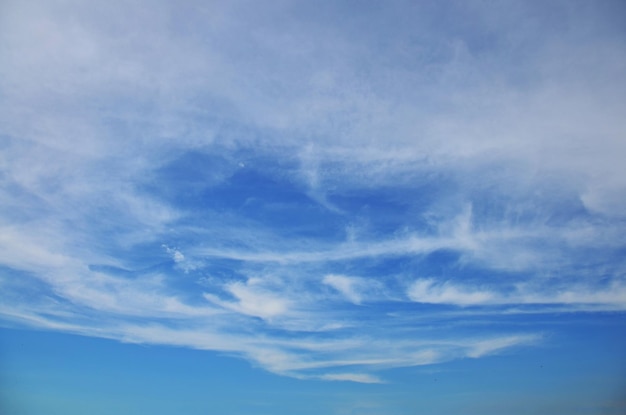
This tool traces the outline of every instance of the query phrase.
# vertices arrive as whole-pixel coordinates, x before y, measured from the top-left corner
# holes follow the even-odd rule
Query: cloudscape
[[[626,77],[626,7],[621,1],[385,1],[9,1],[0,4],[0,313],[2,348],[0,372],[8,387],[0,397],[1,406],[20,414],[131,413],[218,413],[441,414],[619,414],[626,409]],[[159,355],[159,365],[135,367],[133,375],[153,386],[147,396],[169,395],[166,406],[148,406],[106,391],[114,382],[78,405],[71,382],[95,382],[98,371],[120,369],[131,353]],[[193,374],[193,383],[214,382],[232,372],[252,390],[263,382],[266,395],[214,396],[210,405],[200,393],[177,394],[153,379],[162,375],[184,383],[192,375],[180,369],[163,373],[154,367],[188,357],[212,367]],[[87,366],[51,364],[60,349],[90,355]],[[302,400],[302,407],[279,394],[283,387]],[[449,379],[475,379],[464,385]]]

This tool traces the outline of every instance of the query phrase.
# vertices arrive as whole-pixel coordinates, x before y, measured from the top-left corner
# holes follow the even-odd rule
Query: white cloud
[[[517,301],[521,303],[542,304],[562,304],[566,305],[587,304],[600,306],[609,309],[626,309],[626,284],[623,282],[614,282],[607,287],[596,287],[585,284],[572,284],[552,291],[546,290],[537,290],[533,291],[526,287],[522,287]]]
[[[23,233],[19,227],[12,226],[3,226],[0,232],[0,261],[6,266],[33,271],[41,271],[49,267],[56,268],[68,265],[72,260],[64,253],[60,247],[49,247],[45,244],[50,240],[44,236],[36,233],[28,234]]]
[[[292,305],[292,301],[278,293],[273,292],[267,288],[262,286],[257,280],[251,278],[246,283],[238,282],[233,282],[225,285],[224,289],[237,299],[233,301],[222,300],[218,297],[211,294],[205,293],[204,297],[211,302],[233,311],[270,320],[288,312]]]
[[[187,257],[177,248],[171,248],[163,243],[162,246],[165,250],[172,258],[175,264],[175,268],[181,270],[187,274],[192,271],[196,270],[202,267],[202,262],[197,260],[191,259]]]
[[[433,279],[421,279],[415,281],[408,289],[407,294],[412,301],[426,303],[466,305],[472,305],[487,304],[497,299],[492,292],[487,291],[472,289],[465,287],[459,287],[446,282],[439,283]]]
[[[176,263],[179,263],[184,261],[185,260],[185,256],[176,248],[171,248],[164,244],[162,246],[165,250],[166,252],[172,256],[172,260]]]
[[[527,284],[518,284],[514,286],[501,285],[502,288],[508,288],[507,293],[488,290],[467,284],[455,284],[448,281],[442,283],[430,278],[428,279],[417,279],[407,288],[407,295],[411,301],[424,303],[456,305],[460,306],[487,305],[521,305],[525,304],[546,305],[574,305],[593,304],[608,309],[626,309],[626,284],[619,282],[613,282],[609,287],[599,288],[579,283],[572,283],[554,286],[547,285],[536,285],[531,287]]]
[[[541,338],[536,335],[525,336],[515,336],[493,339],[482,340],[473,344],[469,351],[467,352],[467,356],[473,358],[478,358],[486,355],[495,353],[508,348],[516,346],[527,345],[538,342]]]
[[[338,373],[334,374],[328,374],[320,376],[319,378],[324,380],[339,381],[348,381],[362,383],[386,383],[382,381],[382,380],[375,376],[370,374],[352,373]]]
[[[625,44],[621,36],[609,37],[600,6],[589,7],[590,13],[562,13],[570,20],[560,29],[522,5],[507,13],[489,7],[456,5],[471,30],[490,32],[498,42],[481,44],[443,25],[433,26],[426,13],[398,20],[398,9],[362,10],[364,18],[332,23],[334,5],[319,15],[306,12],[306,3],[256,5],[237,3],[175,5],[171,2],[70,2],[5,2],[0,13],[0,200],[0,264],[5,268],[2,316],[36,326],[132,341],[175,345],[232,352],[276,373],[333,380],[379,381],[369,370],[434,363],[464,356],[478,357],[532,340],[502,333],[477,341],[440,332],[414,333],[403,307],[416,306],[402,301],[462,306],[455,316],[471,325],[471,306],[508,306],[597,311],[626,309],[625,265],[615,258],[624,248],[626,198]],[[243,173],[272,180],[300,204],[273,219],[235,203],[211,191],[228,187]],[[164,169],[191,152],[227,160],[227,167],[206,163],[212,178],[187,192],[186,179]],[[470,281],[436,275],[462,274],[465,266],[483,273]],[[336,308],[328,286],[358,307]],[[445,251],[459,258],[432,265],[427,258]],[[443,270],[405,284],[428,265]],[[95,263],[125,272],[124,276],[90,269]],[[162,265],[163,244],[174,264]],[[339,366],[358,366],[354,372],[335,373]],[[433,315],[423,312],[425,327]],[[584,40],[576,30],[585,26]]]
[[[342,294],[349,301],[355,304],[361,304],[371,291],[376,289],[377,284],[373,281],[361,278],[335,274],[327,274],[322,281],[323,283],[330,286]]]

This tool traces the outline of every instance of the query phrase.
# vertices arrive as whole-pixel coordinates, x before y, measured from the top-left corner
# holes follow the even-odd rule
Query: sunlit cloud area
[[[8,415],[141,414],[521,415],[626,414],[626,4],[622,1],[343,1],[151,1],[4,0],[0,4],[0,384],[0,413]]]

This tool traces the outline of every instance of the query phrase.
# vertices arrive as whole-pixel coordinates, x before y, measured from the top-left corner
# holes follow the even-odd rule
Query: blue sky
[[[619,1],[478,2],[231,1],[227,2],[174,1],[83,2],[71,1],[4,1],[0,9],[0,377],[6,386],[0,400],[5,412],[18,415],[104,413],[342,414],[621,414],[626,408],[626,120],[626,7]]]

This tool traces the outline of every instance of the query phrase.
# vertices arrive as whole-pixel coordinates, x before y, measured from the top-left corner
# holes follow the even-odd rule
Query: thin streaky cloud
[[[626,34],[618,17],[624,8],[616,2],[535,4],[513,1],[500,5],[478,3],[397,2],[381,5],[338,2],[212,3],[66,1],[5,2],[0,17],[0,320],[3,325],[70,333],[133,343],[167,345],[233,355],[267,371],[304,380],[386,383],[393,369],[528,352],[550,342],[547,315],[600,319],[626,311],[626,221],[626,118]]]

